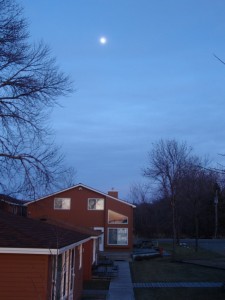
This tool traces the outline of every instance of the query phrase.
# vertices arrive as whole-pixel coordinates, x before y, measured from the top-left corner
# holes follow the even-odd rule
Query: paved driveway
[[[214,251],[214,252],[225,255],[225,239],[199,239],[199,246],[208,250]],[[193,241],[192,239],[191,241]]]
[[[208,250],[210,250],[223,255],[225,256],[225,239],[199,239],[199,246]],[[189,245],[193,245],[193,247],[195,243],[195,239],[181,239],[180,242],[185,242]],[[172,239],[160,239],[161,241],[168,242],[172,242]]]

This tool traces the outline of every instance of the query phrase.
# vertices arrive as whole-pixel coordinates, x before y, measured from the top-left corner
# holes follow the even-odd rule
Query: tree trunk
[[[195,213],[195,252],[198,252],[198,246],[199,232],[199,221],[198,214]]]
[[[173,229],[173,245],[172,256],[172,260],[175,260],[176,248],[176,223],[175,208],[175,202],[173,198],[172,200],[172,213]]]

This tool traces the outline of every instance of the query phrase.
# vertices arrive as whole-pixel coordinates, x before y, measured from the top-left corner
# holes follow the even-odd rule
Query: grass
[[[212,259],[221,258],[225,257],[217,253],[213,252],[200,248],[199,249],[197,252],[195,251],[194,247],[182,247],[176,246],[175,249],[175,259],[178,260],[198,259]],[[173,250],[172,245],[171,243],[164,243],[160,244],[161,247],[170,253],[172,253]]]
[[[191,281],[195,282],[208,281],[225,281],[225,270],[216,269],[208,268],[200,266],[177,262],[172,262],[170,258],[158,258],[156,259],[146,260],[140,261],[136,261],[132,263],[132,274],[133,282],[176,282]]]
[[[196,253],[193,248],[183,247],[176,247],[176,253],[175,257],[176,261],[172,261],[171,257],[154,258],[149,260],[135,261],[131,263],[131,271],[133,282],[212,282],[225,282],[225,270],[216,269],[183,263],[180,261],[191,259],[216,259],[224,257],[215,253],[201,249]],[[187,299],[198,300],[216,300],[225,299],[225,291],[221,288],[146,288],[134,288],[136,300],[143,300],[147,299],[158,300],[183,300]],[[171,244],[162,244],[163,249],[171,253],[172,248]]]
[[[158,289],[135,289],[135,299],[138,300],[150,300],[148,299],[155,300],[181,300],[179,299],[186,300],[224,300],[225,298],[225,293],[222,289],[216,288],[182,288],[162,288]]]
[[[109,280],[96,279],[92,280],[84,281],[83,286],[83,288],[84,292],[82,296],[82,300],[95,300],[93,299],[100,300],[105,300],[107,299],[107,290],[108,292],[110,282]],[[104,291],[102,290],[106,291],[106,293],[101,294],[100,295],[98,291]],[[91,293],[85,293],[85,291],[89,291]]]

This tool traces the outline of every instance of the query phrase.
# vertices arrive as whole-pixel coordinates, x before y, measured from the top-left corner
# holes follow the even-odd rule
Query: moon
[[[107,38],[103,36],[102,37],[101,36],[99,40],[100,44],[105,45],[107,42]]]

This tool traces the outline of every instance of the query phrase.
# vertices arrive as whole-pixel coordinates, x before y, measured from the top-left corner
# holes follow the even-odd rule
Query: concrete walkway
[[[134,288],[214,288],[223,287],[225,283],[221,282],[156,282],[154,283],[135,283],[133,284]]]
[[[223,287],[225,282],[173,282],[139,283],[132,283],[131,275],[130,272],[129,261],[125,259],[126,260],[119,260],[114,262],[119,266],[118,276],[112,279],[110,283],[107,300],[135,300],[133,288],[183,288],[210,288]],[[189,263],[224,269],[225,269],[225,263],[224,259],[219,259],[212,262],[202,260],[202,261],[198,260],[194,261],[184,261],[185,263]]]
[[[108,297],[109,300],[133,300],[135,299],[133,289],[133,284],[131,278],[129,263],[128,261],[117,261],[115,262],[119,267],[118,275],[117,277],[112,279],[110,283]]]

